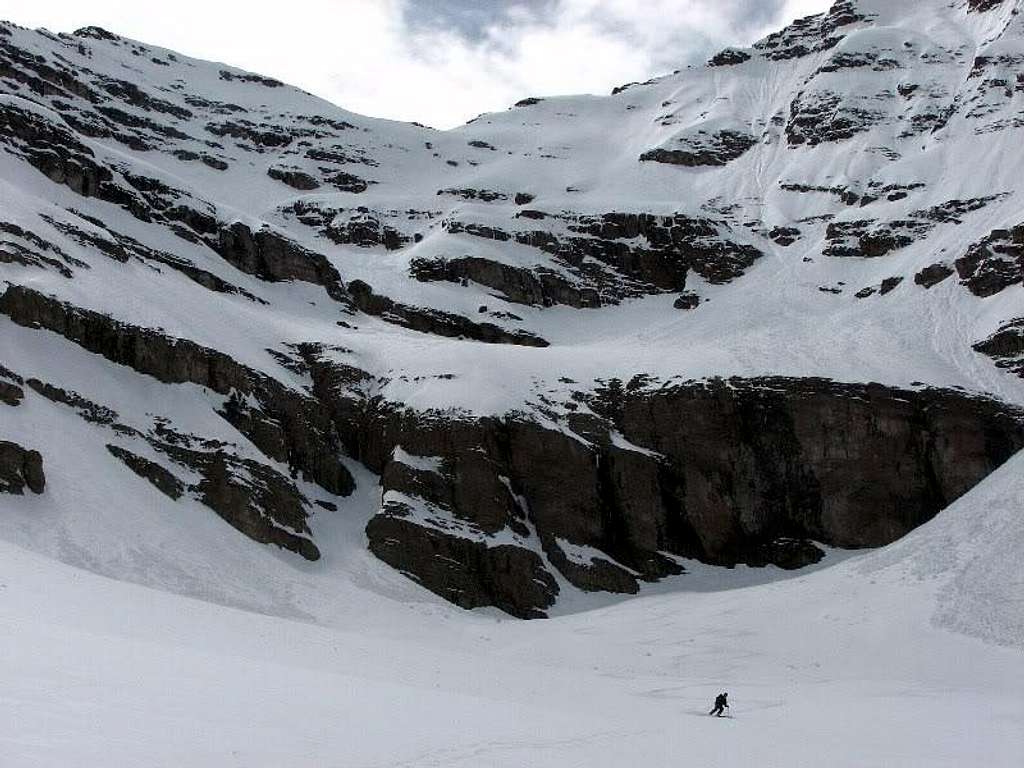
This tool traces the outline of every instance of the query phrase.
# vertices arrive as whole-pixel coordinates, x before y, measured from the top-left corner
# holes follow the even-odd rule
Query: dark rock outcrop
[[[45,478],[42,455],[38,451],[24,448],[13,441],[0,440],[0,493],[23,494],[26,487],[35,494],[42,494],[45,489]]]
[[[894,277],[884,278],[880,285],[879,290],[879,295],[885,295],[895,289],[905,279],[901,276],[892,276]]]
[[[53,331],[89,351],[166,383],[192,382],[226,396],[236,392],[253,395],[258,405],[251,407],[237,399],[226,403],[222,415],[244,434],[268,457],[284,462],[331,493],[346,495],[352,492],[355,482],[339,458],[338,438],[331,423],[316,401],[238,363],[228,356],[186,340],[170,337],[158,331],[125,324],[100,313],[81,309],[21,286],[11,286],[0,298],[0,312],[19,325]]]
[[[693,133],[677,139],[671,146],[655,148],[642,154],[639,159],[688,167],[721,167],[740,157],[757,144],[757,139],[748,134],[732,130],[724,130],[714,133],[698,130]]]
[[[844,101],[842,95],[827,90],[802,92],[791,102],[790,115],[785,130],[789,146],[805,145],[813,147],[821,144],[843,141],[868,130],[888,118],[884,112]]]
[[[1024,223],[1009,229],[998,229],[970,247],[966,253],[955,262],[955,266],[962,283],[974,294],[981,297],[992,296],[1009,287],[1024,285]]]
[[[266,171],[268,176],[300,191],[310,191],[319,188],[320,184],[318,180],[309,174],[293,168],[284,168],[273,166]]]
[[[487,343],[510,344],[538,347],[548,347],[548,342],[532,333],[522,330],[508,331],[492,323],[476,323],[463,316],[431,309],[415,307],[396,302],[389,297],[374,293],[373,288],[361,280],[354,280],[348,286],[349,292],[356,307],[367,314],[380,317],[386,321],[425,333],[455,338],[465,338]]]
[[[97,162],[93,151],[75,137],[73,132],[29,109],[5,101],[0,107],[0,143],[6,144],[19,153],[34,167],[56,183],[65,185],[77,193],[86,197],[95,196],[110,198],[112,194],[102,195],[106,191],[111,191],[113,175],[110,170]]]
[[[0,364],[0,402],[10,406],[18,406],[24,398],[24,391],[22,387],[24,380],[21,376]]]
[[[305,225],[318,228],[321,233],[334,243],[342,245],[353,245],[366,248],[382,246],[389,250],[397,250],[408,244],[412,238],[386,223],[389,217],[386,212],[374,211],[362,206],[355,208],[330,209],[302,201],[298,201],[284,211],[294,215],[299,222]],[[418,214],[422,212],[409,212],[409,215]],[[430,213],[422,213],[426,217],[430,217]]]
[[[724,222],[678,214],[663,216],[650,214],[613,212],[595,216],[580,216],[569,228],[600,240],[616,240],[642,237],[649,243],[650,251],[638,250],[615,254],[612,264],[629,276],[636,273],[654,285],[665,290],[679,290],[685,287],[685,271],[690,268],[711,283],[725,283],[743,275],[762,254],[755,246],[736,241],[731,230]],[[575,239],[568,242],[573,249],[601,260],[601,248],[585,249],[585,242]]]
[[[228,450],[228,445],[215,440],[205,440],[175,431],[165,423],[160,422],[147,436],[129,428],[120,430],[123,435],[143,438],[155,450],[176,464],[199,476],[198,481],[187,486],[172,472],[160,464],[117,445],[107,444],[107,450],[135,473],[173,500],[179,499],[187,492],[240,532],[257,542],[275,545],[296,553],[308,560],[319,560],[319,550],[312,541],[307,523],[309,501],[298,491],[293,482],[266,464],[238,456]]]
[[[326,180],[338,190],[355,194],[359,194],[366,191],[370,185],[377,182],[368,181],[351,173],[343,171],[338,171],[328,176]]]
[[[89,265],[68,255],[64,250],[33,232],[13,223],[0,220],[0,263],[16,264],[54,270],[66,278],[71,278],[74,273],[72,268],[88,269]]]
[[[24,397],[24,392],[22,388],[16,384],[0,380],[0,402],[10,406],[18,406]]]
[[[117,413],[111,409],[93,402],[75,392],[61,388],[34,378],[30,378],[24,383],[32,390],[53,402],[64,404],[76,410],[86,422],[100,424],[113,424],[118,417]]]
[[[294,138],[293,133],[273,124],[258,124],[249,120],[239,119],[234,121],[211,122],[206,124],[205,130],[217,137],[235,139],[239,147],[260,152],[286,147],[291,144]]]
[[[502,545],[489,546],[485,543],[447,534],[434,528],[417,525],[402,518],[400,511],[375,516],[367,526],[370,549],[379,558],[442,597],[463,608],[494,606],[518,618],[540,618],[545,616],[544,610],[553,604],[558,592],[557,584],[536,553],[516,546]]]
[[[700,297],[696,294],[687,292],[680,295],[673,303],[673,307],[676,309],[689,310],[697,308],[700,303]]]
[[[601,305],[601,297],[595,289],[575,285],[562,275],[540,266],[531,270],[478,257],[467,256],[453,259],[414,259],[410,264],[410,272],[417,279],[423,281],[441,280],[451,282],[472,281],[501,292],[502,296],[510,302],[532,305],[547,306],[558,304],[576,307],[596,307]]]
[[[831,49],[837,45],[842,38],[841,33],[846,27],[869,18],[866,14],[861,13],[855,0],[835,0],[828,12],[800,18],[782,30],[772,34],[755,44],[754,49],[770,60],[783,60],[803,57],[812,53]]]
[[[132,472],[148,481],[165,495],[174,500],[181,498],[184,493],[184,484],[171,472],[159,464],[124,448],[113,444],[107,444],[106,447],[109,452],[127,466]]]
[[[821,556],[810,540],[841,547],[877,546],[895,540],[939,511],[1024,445],[1024,414],[983,399],[940,390],[904,391],[878,385],[842,384],[816,379],[764,379],[697,382],[658,387],[614,382],[579,396],[593,414],[570,414],[563,418],[564,429],[547,428],[527,414],[475,419],[452,414],[415,413],[386,403],[351,397],[364,373],[312,359],[315,395],[329,406],[350,454],[382,476],[384,519],[367,527],[374,551],[387,551],[386,559],[441,594],[448,564],[430,556],[445,542],[444,556],[457,558],[451,537],[461,538],[467,553],[516,540],[525,551],[543,550],[547,565],[581,588],[632,592],[637,579],[655,579],[680,570],[664,553],[721,565],[743,564],[797,567]],[[396,515],[387,501],[391,494],[407,503],[404,514]],[[568,556],[580,547],[592,557]],[[532,598],[521,597],[517,611]]]
[[[768,237],[777,244],[783,247],[787,247],[798,241],[802,235],[801,230],[795,227],[781,226],[776,226],[768,232]]]
[[[973,345],[974,350],[993,358],[998,366],[1009,370],[1024,378],[1024,318],[1017,318],[1006,323],[988,338]]]
[[[928,224],[911,220],[903,220],[881,223],[870,220],[856,220],[852,221],[832,222],[826,227],[826,239],[828,243],[823,252],[826,256],[845,258],[878,258],[910,245],[929,231]]]
[[[216,240],[209,245],[224,259],[240,270],[268,281],[299,280],[323,286],[331,297],[343,303],[348,303],[348,298],[337,271],[322,254],[310,251],[267,227],[254,232],[240,221],[219,229]]]
[[[928,289],[941,282],[954,273],[954,269],[942,262],[930,265],[922,269],[914,276],[914,283]]]
[[[958,226],[963,223],[963,217],[972,212],[980,210],[992,202],[1001,199],[1003,194],[964,200],[952,199],[931,207],[912,211],[904,218],[882,221],[867,219],[830,222],[826,230],[827,246],[823,252],[828,256],[875,258],[883,256],[910,245],[927,236],[941,224]],[[983,250],[986,244],[982,243],[972,247],[972,251]],[[976,256],[979,261],[987,258],[987,253]]]
[[[306,520],[306,501],[289,480],[263,464],[218,451],[211,453],[190,452],[177,446],[165,446],[164,450],[175,460],[201,472],[202,478],[194,489],[202,502],[235,528],[257,542],[271,544],[296,552],[306,559],[314,561],[320,558],[319,548],[307,537],[309,530]]]
[[[734,48],[726,48],[714,55],[708,60],[707,65],[711,67],[726,66],[732,66],[737,65],[749,60],[751,58],[750,54],[742,50]]]
[[[1004,0],[968,0],[968,8],[969,12],[982,13],[992,10],[1003,4]]]
[[[509,199],[508,193],[487,189],[465,188],[446,188],[437,191],[437,195],[441,195],[457,197],[467,200],[485,202],[505,201]]]

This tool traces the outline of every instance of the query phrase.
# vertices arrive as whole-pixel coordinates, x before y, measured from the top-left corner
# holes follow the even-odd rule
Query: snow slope
[[[651,376],[650,385],[711,377],[822,377],[906,388],[902,398],[942,386],[1024,406],[1024,379],[973,346],[1024,315],[1024,270],[1012,272],[1023,238],[1020,138],[1024,117],[1024,4],[955,1],[840,0],[831,11],[721,59],[602,96],[531,100],[447,132],[358,116],[274,81],[89,29],[67,36],[0,24],[0,205],[0,290],[17,285],[116,321],[200,344],[308,400],[316,382],[294,357],[298,345],[317,345],[317,362],[366,374],[349,385],[361,402],[408,410],[423,421],[525,414],[551,433],[593,447],[567,424],[573,415],[596,416],[576,397],[609,380]],[[25,379],[17,406],[0,404],[0,438],[43,453],[47,490],[0,500],[0,766],[723,766],[1020,766],[1024,760],[1024,453],[1015,456],[920,529],[875,552],[846,552],[823,546],[825,560],[802,570],[712,567],[668,553],[687,573],[640,586],[637,598],[584,591],[553,563],[518,480],[497,474],[524,520],[485,534],[479,521],[417,500],[384,474],[444,475],[446,436],[421,455],[402,434],[377,473],[356,452],[333,456],[355,482],[348,496],[293,470],[293,458],[218,415],[230,389],[194,379],[166,381],[89,350],[84,340],[0,315],[0,381]],[[366,526],[397,498],[489,548],[512,542],[543,562],[559,592],[545,622],[513,622],[494,608],[462,611],[369,552]],[[170,468],[195,491],[203,470],[166,458],[174,442],[218,450],[293,484],[320,560],[248,541],[191,491],[174,500],[112,457],[108,444]],[[607,233],[617,214],[644,214],[657,230],[707,220],[711,245],[673,282],[647,264],[653,235]],[[537,336],[549,346],[497,343],[410,327],[395,313],[353,304],[355,280],[405,307]],[[255,267],[222,243],[236,223],[287,239],[278,263]],[[520,271],[462,279],[421,279],[414,266],[471,257]],[[92,189],[53,164],[79,151],[109,173],[113,190]],[[571,567],[609,561],[603,543],[550,534]],[[537,300],[516,299],[517,280],[553,275],[564,290]],[[639,159],[654,151],[715,154],[705,166]],[[709,720],[705,714],[718,691],[731,692],[733,720]],[[958,263],[980,248],[997,290]],[[658,453],[611,430],[611,448],[650,459]],[[734,271],[723,255],[758,251],[760,256]],[[47,156],[44,129],[58,130],[65,145]],[[937,263],[949,270],[934,285],[915,279]],[[67,404],[30,378],[85,399]],[[673,307],[682,293],[700,298],[694,310]],[[318,394],[321,411],[347,401]]]
[[[1017,766],[1024,755],[1024,660],[1019,588],[1024,572],[1020,557],[1002,557],[1023,535],[1024,467],[1020,456],[987,479],[977,491],[895,545],[799,577],[749,586],[745,571],[685,575],[646,597],[541,622],[518,622],[366,589],[363,577],[387,578],[382,564],[321,583],[321,624],[243,612],[107,579],[65,566],[5,542],[0,563],[0,612],[9,631],[3,634],[0,746],[4,766],[367,766],[498,766],[744,765],[927,766]],[[730,691],[732,720],[711,720],[705,714],[718,690]],[[277,580],[294,579],[279,562]]]
[[[913,283],[914,273],[940,260],[950,263],[990,230],[1017,224],[1021,209],[1015,123],[1022,109],[1020,88],[996,96],[1024,46],[1020,17],[1008,14],[1012,1],[986,14],[967,14],[965,2],[890,3],[859,0],[855,7],[867,20],[840,28],[841,43],[797,58],[754,58],[735,66],[692,68],[604,97],[560,97],[510,109],[447,132],[356,116],[295,89],[239,80],[238,71],[117,38],[78,41],[12,29],[13,39],[27,51],[51,59],[55,54],[100,78],[126,77],[193,116],[182,119],[139,109],[189,136],[141,152],[111,139],[80,137],[102,160],[171,185],[174,200],[208,208],[223,220],[271,225],[327,258],[346,282],[359,279],[395,300],[472,317],[486,304],[486,319],[508,328],[523,328],[551,342],[549,349],[495,347],[427,336],[370,318],[339,338],[337,306],[291,286],[269,285],[228,266],[207,248],[125,215],[123,208],[57,187],[13,155],[0,155],[5,217],[52,240],[90,267],[68,280],[51,271],[19,269],[18,282],[89,308],[212,346],[277,377],[282,375],[263,350],[283,343],[318,341],[344,345],[346,362],[388,378],[380,394],[415,407],[457,407],[480,413],[502,413],[530,402],[535,382],[562,393],[558,378],[629,377],[640,372],[661,378],[775,374],[965,387],[1024,403],[1024,383],[1000,372],[970,347],[1021,312],[1020,291],[1006,290],[980,301],[950,279],[927,291]],[[725,285],[708,284],[691,271],[688,284],[706,302],[693,314],[671,311],[672,296],[659,292],[595,311],[516,304],[484,285],[413,281],[408,274],[412,261],[472,255],[579,276],[529,246],[450,233],[450,219],[513,230],[536,226],[515,218],[517,207],[438,194],[440,190],[465,188],[531,193],[530,207],[552,213],[626,211],[713,216],[733,227],[730,237],[765,252],[748,274]],[[266,175],[271,166],[320,173],[295,142],[282,149],[222,138],[213,152],[229,166],[222,172],[171,152],[210,152],[208,128],[231,120],[196,99],[246,110],[234,119],[305,135],[310,115],[351,126],[317,138],[359,159],[341,167],[374,183],[358,195],[322,187],[300,193]],[[66,210],[85,210],[150,246],[179,255],[270,302],[273,313],[235,295],[196,296],[196,286],[173,271],[117,263],[53,231],[39,213],[81,225]],[[953,201],[993,197],[980,209],[941,223],[883,258],[823,258],[828,224],[870,220],[884,225]],[[418,241],[395,251],[334,243],[287,212],[297,203],[342,212],[362,207]],[[754,148],[722,167],[687,168],[636,159],[646,150],[723,126],[737,126],[758,140]],[[817,98],[824,104],[838,93],[843,101],[818,121],[825,131],[848,110],[863,121],[849,138],[794,145],[784,129],[796,105]],[[23,88],[3,100],[59,121],[61,116]],[[853,292],[894,276],[905,278],[888,296],[856,299]],[[803,234],[793,246],[778,247],[765,235],[778,226],[796,226]],[[916,127],[915,115],[949,112],[948,122],[933,131]],[[901,199],[868,201],[867,192],[915,184]],[[863,194],[861,204],[844,205],[829,188]],[[872,56],[892,65],[847,65],[858,56]],[[975,61],[989,59],[991,72],[972,74]],[[918,89],[905,99],[897,90],[912,85]],[[406,209],[431,218],[406,220]]]

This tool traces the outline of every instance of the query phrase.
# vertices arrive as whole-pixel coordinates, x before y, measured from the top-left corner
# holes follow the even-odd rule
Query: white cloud
[[[221,61],[286,80],[357,112],[450,128],[481,112],[502,109],[524,96],[587,92],[606,93],[614,85],[659,74],[703,58],[726,44],[746,44],[797,16],[824,10],[829,0],[548,0],[540,3],[493,2],[473,8],[479,27],[469,30],[455,22],[456,5],[437,0],[306,0],[285,13],[278,4],[180,0],[166,4],[121,0],[6,0],[0,13],[17,23],[66,32],[85,25],[100,25],[117,33],[198,57]]]

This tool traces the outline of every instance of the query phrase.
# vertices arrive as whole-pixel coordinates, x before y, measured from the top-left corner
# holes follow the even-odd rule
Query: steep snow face
[[[445,133],[356,116],[270,80],[91,31],[63,38],[5,27],[6,88],[5,115],[76,133],[80,146],[113,175],[86,199],[25,168],[26,142],[46,164],[43,138],[8,136],[4,170],[6,219],[55,243],[90,268],[70,266],[72,281],[52,269],[4,267],[53,295],[257,360],[268,345],[315,340],[343,346],[351,364],[390,375],[380,394],[397,401],[494,413],[521,406],[535,382],[615,376],[820,375],[841,379],[965,386],[1020,402],[1024,388],[968,349],[1019,314],[1019,264],[984,256],[958,264],[987,235],[1019,225],[1018,171],[1010,148],[1022,123],[1021,24],[1012,2],[971,14],[965,3],[840,3],[831,12],[760,42],[739,63],[690,69],[606,96],[541,99]],[[204,244],[181,237],[213,225],[207,220],[271,228],[326,258],[346,283],[358,279],[397,302],[535,334],[555,348],[514,350],[427,338],[372,319],[341,335],[332,303],[290,304],[284,291],[240,274]],[[178,271],[111,262],[88,239],[109,237],[67,211],[72,208],[272,304],[272,313],[237,292],[204,296]],[[577,221],[613,211],[686,217],[673,225],[610,228]],[[930,290],[913,281],[920,271],[939,263],[956,272]],[[654,260],[676,226],[671,275],[642,262]],[[693,314],[668,309],[684,285],[702,298]],[[125,212],[155,209],[166,225],[155,227]],[[901,281],[882,298],[879,289],[886,279]],[[68,224],[88,233],[68,238]]]
[[[361,550],[366,521],[374,553],[462,606],[499,605],[519,615],[538,615],[583,590],[629,591],[679,570],[678,560],[805,565],[823,554],[815,545],[873,546],[901,535],[959,496],[1020,446],[1024,242],[1019,135],[1024,128],[1024,16],[1020,2],[839,0],[827,13],[804,19],[746,49],[725,50],[708,63],[600,96],[531,99],[448,132],[354,115],[269,78],[185,57],[90,28],[65,36],[0,24],[0,373],[3,438],[22,447],[9,472],[27,482],[30,449],[40,451],[47,482],[41,497],[0,501],[14,510],[3,537],[98,572],[267,611],[293,605],[292,587],[245,585],[247,568],[278,567],[278,555],[245,546],[210,510],[251,537],[319,562],[291,567],[331,572],[346,535]],[[649,424],[660,403],[701,397],[729,417],[688,434],[669,408]],[[901,435],[891,488],[875,452],[850,450],[855,436]],[[937,389],[983,394],[1004,406],[948,394]],[[166,524],[188,515],[190,537]],[[211,542],[205,554],[191,550],[193,536]],[[794,411],[801,395],[821,410]]]

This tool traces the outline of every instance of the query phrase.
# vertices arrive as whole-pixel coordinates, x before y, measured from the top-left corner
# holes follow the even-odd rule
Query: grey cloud
[[[624,41],[644,51],[654,69],[651,74],[702,61],[724,44],[746,44],[785,21],[786,0],[678,0],[678,10],[653,18],[646,5],[638,1],[635,17],[624,23],[620,15],[610,12],[599,3],[586,15],[584,21],[609,39]],[[470,45],[484,44],[499,50],[527,25],[555,25],[561,13],[569,3],[565,0],[408,0],[403,6],[403,21],[410,32],[429,35],[438,32],[454,34]],[[694,17],[694,10],[713,13],[720,20],[715,29],[702,29]],[[830,0],[820,0],[823,9]],[[658,35],[649,34],[656,25]]]
[[[510,24],[514,11],[524,11],[538,21],[549,15],[556,8],[557,0],[449,0],[409,0],[402,8],[403,22],[414,32],[433,31],[445,31],[454,32],[470,41],[478,41],[486,38],[488,28]]]

